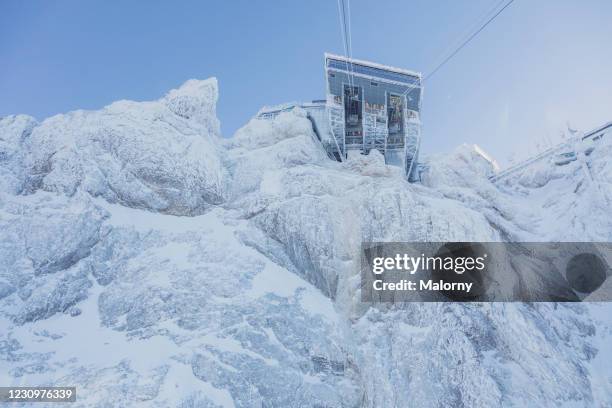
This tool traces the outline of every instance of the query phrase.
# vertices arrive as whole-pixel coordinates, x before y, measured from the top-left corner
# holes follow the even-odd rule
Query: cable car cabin
[[[326,99],[299,106],[306,110],[316,133],[329,157],[339,161],[345,160],[351,150],[367,154],[373,149],[377,149],[385,156],[385,163],[402,167],[410,181],[418,180],[417,163],[420,141],[420,113],[422,86],[421,74],[406,70],[325,53]],[[295,104],[273,110],[264,110],[259,113],[259,118],[270,118],[285,110],[293,109]]]

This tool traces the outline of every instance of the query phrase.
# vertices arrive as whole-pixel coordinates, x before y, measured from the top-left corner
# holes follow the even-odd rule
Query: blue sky
[[[301,1],[74,1],[4,1],[0,2],[0,115],[26,113],[40,119],[73,109],[97,109],[117,99],[153,100],[190,78],[218,77],[220,86],[219,115],[224,136],[230,136],[264,105],[321,98],[324,92],[323,52],[343,53],[336,0]],[[586,130],[612,119],[612,23],[612,1],[541,0],[517,0],[426,84],[423,102],[423,153],[446,152],[461,143],[477,143],[503,163],[514,150],[520,156],[558,138],[567,121],[574,127]],[[428,73],[498,0],[382,1],[355,0],[351,1],[353,57]]]

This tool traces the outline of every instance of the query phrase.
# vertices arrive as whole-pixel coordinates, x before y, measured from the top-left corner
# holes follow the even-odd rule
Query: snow
[[[198,215],[211,206],[223,202],[223,188],[225,174],[220,153],[219,123],[215,116],[217,90],[216,79],[205,81],[190,81],[158,101],[141,103],[126,101],[116,102],[99,111],[77,111],[55,116],[45,120],[26,133],[24,148],[28,153],[24,155],[24,166],[17,190],[27,193],[40,189],[72,196],[81,190],[112,203],[119,203],[125,206],[178,215]],[[15,128],[10,117],[0,120],[0,134],[7,127]]]
[[[360,302],[359,253],[361,241],[611,241],[612,170],[609,145],[601,144],[582,162],[558,167],[544,160],[496,186],[487,179],[495,170],[495,161],[476,146],[462,145],[449,154],[429,157],[421,184],[408,184],[397,167],[386,166],[377,151],[339,163],[328,160],[301,108],[282,113],[272,120],[251,120],[230,139],[221,139],[214,107],[218,96],[216,80],[191,80],[154,102],[118,101],[99,111],[76,111],[37,122],[25,115],[0,118],[0,381],[7,385],[76,385],[79,406],[330,406],[553,406],[611,406],[612,370],[607,363],[612,355],[612,323],[608,304],[418,304],[376,307]]]

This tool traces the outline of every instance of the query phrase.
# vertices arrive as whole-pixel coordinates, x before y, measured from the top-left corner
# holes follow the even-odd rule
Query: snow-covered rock
[[[33,127],[26,141],[24,157],[27,180],[25,189],[30,192],[39,189],[57,192],[70,196],[79,191],[84,191],[95,197],[100,196],[110,202],[148,210],[180,215],[201,214],[209,208],[224,201],[226,177],[220,150],[219,124],[214,112],[218,92],[216,80],[211,79],[204,81],[189,81],[180,88],[169,92],[164,98],[153,102],[120,101],[112,104],[99,111],[77,111],[52,117]]]
[[[612,404],[612,373],[607,362],[612,354],[612,332],[608,306],[548,304],[418,304],[373,307],[360,301],[359,252],[362,241],[611,240],[610,206],[612,173],[606,148],[598,148],[588,158],[589,173],[574,165],[525,172],[518,181],[497,188],[487,180],[494,163],[475,146],[461,146],[451,154],[430,158],[421,184],[408,184],[398,168],[386,166],[378,152],[350,157],[345,163],[329,161],[317,141],[305,113],[297,108],[269,121],[253,119],[229,139],[221,139],[215,109],[218,88],[214,80],[191,81],[154,102],[119,101],[95,112],[76,111],[37,122],[26,116],[0,118],[0,382],[4,385],[76,385],[78,406],[284,407],[537,406],[608,406]]]
[[[37,124],[35,119],[26,115],[17,115],[0,118],[0,191],[5,191],[14,194],[18,194],[24,189],[26,178],[26,170],[23,165],[24,160],[26,156],[26,150],[23,145],[29,137],[33,129]]]
[[[96,207],[85,197],[67,197],[41,191],[28,196],[20,197],[6,195],[0,196],[0,227],[2,234],[0,245],[0,307],[5,316],[18,324],[44,319],[62,312],[75,312],[74,306],[87,297],[87,292],[91,285],[90,270],[83,260],[89,257],[92,249],[103,237],[102,224],[106,215],[104,211]]]

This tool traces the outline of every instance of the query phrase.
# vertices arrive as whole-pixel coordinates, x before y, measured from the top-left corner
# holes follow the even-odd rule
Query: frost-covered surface
[[[70,197],[80,190],[126,206],[179,215],[195,215],[203,213],[209,207],[223,202],[225,174],[218,145],[219,125],[214,112],[218,93],[215,79],[204,81],[189,81],[180,88],[172,91],[159,101],[139,103],[128,101],[116,102],[99,111],[77,111],[52,117],[33,127],[30,118],[21,116],[5,118],[0,126],[2,134],[7,127],[7,148],[9,157],[15,157],[13,140],[17,140],[21,130],[22,148],[28,152],[21,160],[9,160],[6,171],[13,175],[15,187],[11,190],[27,194],[40,190],[60,193]]]
[[[74,112],[38,122],[26,116],[0,118],[0,383],[4,385],[76,385],[79,406],[285,407],[534,406],[612,406],[612,331],[608,305],[522,304],[410,304],[400,308],[373,308],[359,301],[358,250],[363,240],[393,241],[612,240],[610,146],[600,146],[588,159],[589,173],[577,164],[529,169],[512,183],[496,187],[487,180],[492,165],[475,147],[461,146],[450,155],[431,158],[422,184],[407,184],[398,168],[385,166],[379,153],[354,157],[344,164],[330,161],[315,141],[309,122],[300,110],[284,113],[272,121],[252,120],[229,139],[221,139],[215,114],[216,80],[192,81],[155,102],[117,102],[97,112]]]

